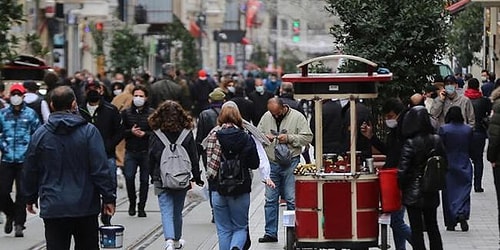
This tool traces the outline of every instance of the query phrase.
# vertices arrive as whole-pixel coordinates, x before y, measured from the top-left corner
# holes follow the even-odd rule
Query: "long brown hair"
[[[242,125],[242,117],[238,109],[232,106],[223,106],[217,120],[218,125],[221,125],[225,123],[232,123],[240,128],[244,127]]]
[[[178,103],[170,100],[167,100],[159,105],[159,106],[148,118],[148,122],[150,126],[153,130],[159,129],[166,132],[178,132],[185,128],[188,129],[192,129],[194,124],[192,117],[188,115]]]

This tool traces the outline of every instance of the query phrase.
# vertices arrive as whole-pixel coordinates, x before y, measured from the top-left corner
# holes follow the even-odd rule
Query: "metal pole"
[[[218,71],[220,68],[220,42],[219,31],[217,31],[215,32],[216,36],[216,65]]]

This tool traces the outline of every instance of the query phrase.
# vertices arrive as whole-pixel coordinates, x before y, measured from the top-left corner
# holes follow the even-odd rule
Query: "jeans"
[[[390,225],[393,233],[394,239],[395,249],[398,250],[405,250],[406,248],[406,241],[410,242],[411,244],[411,236],[412,236],[410,227],[404,222],[405,207],[402,207],[399,211],[393,212],[391,214],[391,223]]]
[[[182,212],[184,205],[187,189],[183,190],[170,190],[161,192],[158,196],[159,205],[160,209],[164,236],[165,240],[172,239],[177,241],[181,238],[182,234],[182,225],[183,221]]]
[[[126,182],[127,192],[129,200],[131,204],[135,204],[136,200],[136,195],[135,178],[138,166],[140,171],[139,174],[140,185],[139,190],[139,209],[143,210],[147,200],[149,183],[149,174],[148,157],[147,152],[132,152],[127,150],[125,154],[124,170],[124,174]]]
[[[477,189],[482,188],[482,179],[484,166],[483,163],[483,155],[485,146],[485,142],[487,137],[486,133],[481,131],[473,131],[473,137],[471,145],[471,150],[470,157],[472,161],[474,168],[474,188]]]
[[[9,217],[14,217],[14,224],[17,225],[24,226],[26,219],[26,207],[21,190],[22,184],[22,163],[11,163],[1,162],[0,167],[0,209]],[[11,199],[11,194],[14,181],[16,185],[16,193],[15,202]]]
[[[236,196],[222,196],[216,191],[212,191],[212,200],[214,216],[219,242],[219,250],[225,250],[232,249],[233,247],[237,247],[242,250],[247,239],[248,217],[250,201],[250,193],[247,193]]]
[[[412,246],[414,250],[426,250],[424,241],[423,232],[424,222],[426,228],[429,240],[430,246],[430,250],[443,250],[442,241],[437,222],[437,208],[433,207],[423,207],[409,206],[407,207],[412,233]]]
[[[273,188],[266,186],[265,195],[266,200],[265,207],[265,234],[277,238],[279,211],[279,201],[280,191],[287,204],[287,210],[295,210],[295,177],[293,173],[300,160],[298,156],[293,158],[289,167],[283,167],[274,162],[270,162],[270,177],[277,187]]]
[[[97,215],[91,215],[91,216],[68,218],[58,218],[44,219],[45,229],[45,237],[47,245],[47,250],[66,250],[70,249],[71,241],[71,237],[74,236],[75,250],[99,250],[98,239],[98,226]]]

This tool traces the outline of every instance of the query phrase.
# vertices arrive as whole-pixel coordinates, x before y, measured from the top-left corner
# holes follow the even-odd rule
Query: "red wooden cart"
[[[379,186],[377,173],[363,171],[357,166],[361,165],[355,154],[350,154],[348,161],[351,167],[342,172],[332,172],[326,173],[323,164],[322,140],[323,136],[322,121],[322,107],[321,100],[330,98],[349,99],[350,103],[350,123],[353,128],[357,128],[356,119],[355,100],[359,98],[365,99],[377,97],[377,85],[392,80],[392,74],[388,72],[381,74],[375,72],[377,64],[360,57],[348,55],[331,55],[315,58],[305,61],[298,65],[302,72],[297,74],[285,74],[282,81],[293,82],[296,98],[315,101],[315,157],[316,172],[296,176],[295,186],[296,190],[295,199],[296,207],[294,212],[286,211],[288,218],[295,216],[286,228],[287,232],[287,237],[286,249],[309,248],[331,248],[366,249],[379,246]],[[337,60],[341,58],[358,61],[367,64],[367,72],[361,73],[342,73],[314,74],[308,73],[308,65],[315,62],[329,60]],[[350,139],[351,143],[350,152],[356,152],[356,143],[357,129],[351,129]]]

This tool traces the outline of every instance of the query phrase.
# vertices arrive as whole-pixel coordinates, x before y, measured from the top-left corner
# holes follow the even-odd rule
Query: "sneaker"
[[[6,234],[10,234],[13,230],[13,226],[14,218],[9,216],[7,216],[6,222],[4,226],[4,231]]]
[[[24,226],[20,225],[16,225],[15,228],[15,237],[24,237],[23,231],[25,228]]]
[[[185,240],[183,239],[179,239],[178,241],[174,241],[175,250],[176,249],[183,249],[185,244]]]
[[[261,243],[276,242],[278,242],[278,239],[275,237],[270,236],[268,235],[264,235],[261,239],[260,237],[258,241]]]
[[[174,241],[170,239],[166,241],[166,243],[165,250],[173,250],[175,249],[174,245]]]
[[[477,193],[483,193],[484,191],[485,190],[481,187],[478,187],[473,190]]]
[[[123,174],[123,172],[121,168],[122,167],[117,167],[117,185],[119,189],[123,189],[125,185],[125,178]]]

